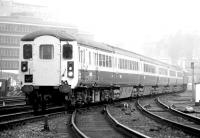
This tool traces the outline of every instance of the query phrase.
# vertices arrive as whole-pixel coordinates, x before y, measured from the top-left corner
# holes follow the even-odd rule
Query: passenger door
[[[33,49],[34,53],[33,54],[33,81],[34,85],[45,86],[58,86],[60,83],[60,66],[61,68],[60,61],[60,44],[59,39],[55,38],[57,37],[47,36],[42,36],[35,39]]]

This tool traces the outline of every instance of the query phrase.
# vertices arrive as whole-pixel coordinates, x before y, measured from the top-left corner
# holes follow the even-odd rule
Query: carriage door
[[[94,60],[95,74],[95,78],[94,79],[96,83],[97,83],[99,79],[98,66],[98,62],[99,64],[98,60],[99,62],[98,57],[98,51],[96,49],[96,52],[94,54]]]
[[[34,51],[33,58],[33,81],[35,85],[44,86],[58,86],[60,81],[60,44],[58,39],[54,37],[50,36],[42,36],[35,39],[34,44],[34,48],[33,46]]]
[[[116,84],[117,84],[118,80],[117,82],[118,70],[118,66],[117,57],[114,56],[114,53],[112,57],[113,61],[112,65],[113,71],[113,83]]]

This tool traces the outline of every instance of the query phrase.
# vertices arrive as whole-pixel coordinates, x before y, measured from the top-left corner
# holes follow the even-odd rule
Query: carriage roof
[[[106,44],[98,42],[97,42],[90,40],[80,38],[76,36],[76,37],[69,34],[64,31],[58,30],[42,30],[40,31],[36,31],[26,35],[20,39],[22,40],[20,41],[34,41],[35,38],[40,36],[49,35],[56,37],[60,40],[63,41],[72,41],[76,40],[78,44],[79,44],[102,50],[114,53],[117,53],[133,57],[137,58],[143,61],[145,61],[159,65],[176,69],[178,69],[177,66],[172,66],[174,65],[167,64],[158,60],[153,59],[136,53],[123,49]]]
[[[42,30],[40,31],[36,31],[26,35],[20,39],[22,40],[20,41],[34,41],[34,39],[40,36],[48,35],[53,36],[57,38],[62,41],[71,41],[76,40],[74,36],[73,38],[73,36],[69,34],[64,31],[54,30]]]

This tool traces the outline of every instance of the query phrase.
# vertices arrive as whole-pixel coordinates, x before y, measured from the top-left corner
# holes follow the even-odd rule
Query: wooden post
[[[49,128],[48,119],[48,115],[45,115],[44,118],[44,131],[49,131],[50,129]]]

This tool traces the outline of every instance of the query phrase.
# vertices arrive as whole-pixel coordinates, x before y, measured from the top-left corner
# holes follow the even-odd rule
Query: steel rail
[[[84,134],[77,126],[75,123],[75,120],[77,111],[76,110],[72,113],[71,120],[71,124],[72,128],[76,133],[78,136],[78,137],[85,138],[90,138]]]
[[[45,111],[47,112],[39,115],[37,115],[31,116],[22,118],[18,118],[18,119],[11,120],[0,122],[0,130],[2,130],[6,129],[10,126],[17,124],[22,124],[28,121],[30,121],[40,119],[45,117],[45,115],[49,115],[50,116],[60,113],[64,112],[59,110],[61,110],[62,109],[63,111],[63,107],[59,107],[55,108],[55,107],[53,108],[49,108],[49,109]],[[27,111],[29,112],[24,112],[24,114],[31,114],[32,111]],[[9,116],[3,115],[2,118],[5,117],[5,118],[10,116],[8,115]],[[23,113],[16,113],[16,115],[22,114],[23,116]],[[14,114],[10,115],[13,116],[14,116]]]
[[[15,104],[17,105],[12,105],[0,106],[0,110],[4,110],[12,108],[16,108],[16,106],[19,107],[32,107],[30,105],[22,104]]]
[[[17,100],[21,99],[24,99],[25,101],[25,96],[17,96],[13,97],[0,97],[0,100],[8,100],[19,99]]]

